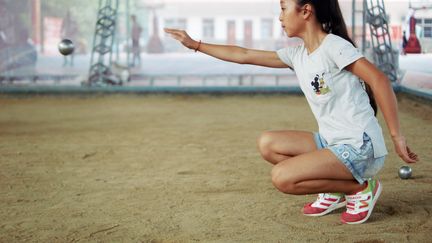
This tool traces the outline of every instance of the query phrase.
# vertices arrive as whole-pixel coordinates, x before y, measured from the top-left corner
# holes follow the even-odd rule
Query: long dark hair
[[[349,42],[355,47],[357,47],[353,40],[349,37],[346,25],[341,11],[339,5],[338,0],[297,0],[297,5],[301,7],[305,5],[305,4],[309,4],[313,6],[316,17],[318,22],[322,24],[324,31],[341,37]],[[374,111],[375,117],[377,113],[377,105],[372,91],[370,87],[367,83],[363,83],[365,84],[365,90],[369,96],[370,104]]]

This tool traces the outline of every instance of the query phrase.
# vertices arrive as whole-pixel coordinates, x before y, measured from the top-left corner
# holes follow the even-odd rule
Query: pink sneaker
[[[341,222],[348,224],[360,224],[366,221],[370,216],[375,205],[377,200],[382,192],[382,187],[379,181],[374,179],[371,179],[366,182],[367,184],[367,188],[353,195],[346,195],[347,206],[347,211],[341,214]]]
[[[318,197],[315,202],[306,204],[303,208],[303,214],[307,216],[322,216],[327,214],[337,209],[345,206],[346,202],[343,194],[335,193],[322,193],[318,194]]]

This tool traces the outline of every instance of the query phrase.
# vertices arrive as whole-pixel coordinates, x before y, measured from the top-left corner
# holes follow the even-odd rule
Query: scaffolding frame
[[[365,11],[365,21],[368,23],[371,36],[373,55],[374,62],[380,70],[384,72],[392,82],[397,82],[398,78],[398,66],[397,57],[398,53],[393,49],[391,40],[390,35],[388,21],[388,16],[386,13],[384,2],[383,0],[363,0],[363,7]]]
[[[117,25],[116,27],[117,17],[117,12],[119,5],[119,0],[99,0],[99,7],[93,41],[93,46],[91,56],[89,75],[87,86],[118,85],[122,82],[112,76],[110,68],[112,63],[113,55],[113,49]]]

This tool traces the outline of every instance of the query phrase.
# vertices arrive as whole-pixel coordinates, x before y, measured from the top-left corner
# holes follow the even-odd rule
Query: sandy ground
[[[395,156],[386,132],[387,145],[391,153],[379,175],[384,187],[384,191],[369,221],[361,225],[344,225],[339,222],[341,210],[320,218],[306,217],[301,214],[301,207],[316,196],[295,196],[282,194],[273,187],[270,178],[271,165],[263,161],[256,148],[256,139],[263,131],[281,129],[317,130],[315,121],[303,97],[283,95],[277,96],[160,96],[111,95],[107,96],[69,96],[0,97],[0,242],[222,242],[430,242],[432,235],[432,151],[432,107],[400,98],[400,114],[403,130],[411,146],[420,156],[422,161],[413,166],[414,178],[409,180],[398,179],[397,170],[404,163]]]

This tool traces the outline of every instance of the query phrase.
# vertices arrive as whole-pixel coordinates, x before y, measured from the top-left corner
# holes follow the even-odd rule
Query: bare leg
[[[314,140],[313,133],[301,131],[269,131],[263,133],[258,140],[258,147],[261,154],[264,159],[275,165],[272,170],[272,180],[277,189],[285,193],[294,194],[306,194],[336,192],[350,194],[364,188],[364,185],[360,185],[353,177],[350,171],[337,158],[330,150],[326,149],[318,150]]]
[[[326,192],[341,192],[347,194],[353,194],[353,193],[363,189],[365,185],[359,184],[353,177],[351,173],[341,161],[328,149],[324,149],[302,154],[285,160],[275,165],[272,170],[272,179],[273,183],[277,189],[285,193],[299,195]]]
[[[262,134],[258,139],[258,148],[263,158],[273,164],[276,164],[280,162],[295,156],[317,150],[317,148],[313,136],[312,132],[296,131],[267,131]]]

